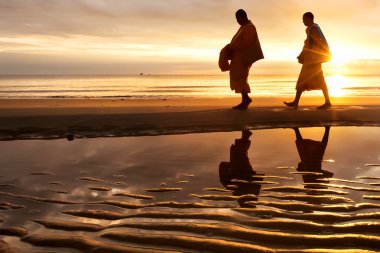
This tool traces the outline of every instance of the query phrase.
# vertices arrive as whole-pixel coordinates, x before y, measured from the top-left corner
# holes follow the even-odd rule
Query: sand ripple
[[[146,195],[133,194],[129,193],[116,193],[118,194],[114,194],[114,196],[119,196],[132,198],[136,199],[149,200],[155,199],[155,197]]]
[[[223,240],[221,239],[215,239],[178,235],[165,235],[139,234],[129,234],[123,233],[111,232],[100,235],[103,237],[124,242],[137,243],[144,243],[148,242],[149,244],[158,245],[170,245],[182,248],[198,251],[224,252],[228,253],[235,252],[275,252],[268,248],[257,246],[252,244],[248,244]]]
[[[150,192],[171,192],[182,191],[182,188],[147,188],[149,189],[145,189],[145,191]]]
[[[344,247],[351,246],[353,243],[359,247],[366,247],[374,249],[380,248],[380,237],[376,236],[356,234],[351,234],[321,235],[299,234],[293,234],[281,232],[259,230],[251,229],[229,224],[182,223],[180,222],[172,223],[174,222],[167,223],[162,222],[158,223],[138,223],[124,224],[124,226],[146,230],[190,232],[202,236],[206,236],[210,234],[217,236],[232,238],[239,240],[243,240],[260,244],[267,243],[271,243],[275,242],[280,245],[287,245],[290,240],[295,240],[301,245],[309,247],[316,247],[322,244],[327,247],[331,247],[337,245]],[[113,232],[103,234],[103,236],[116,239],[124,237],[119,234],[119,237]],[[176,243],[174,239],[172,243]]]
[[[22,238],[22,241],[29,243],[36,246],[48,247],[61,248],[70,248],[78,250],[82,252],[89,253],[105,253],[103,252],[112,253],[129,253],[150,252],[154,253],[163,252],[174,252],[172,251],[168,251],[156,250],[145,248],[140,248],[127,246],[108,243],[90,239],[84,236],[68,236],[60,235],[38,234],[33,234]]]

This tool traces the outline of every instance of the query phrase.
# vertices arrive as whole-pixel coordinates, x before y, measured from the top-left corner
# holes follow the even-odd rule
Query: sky
[[[331,63],[326,64],[327,71],[340,74],[380,74],[380,0],[374,0],[206,0],[40,0],[0,0],[0,75],[54,75],[137,74],[141,72],[153,74],[220,74],[217,63],[220,49],[229,42],[239,27],[234,16],[236,10],[243,8],[256,26],[266,59],[255,64],[252,71],[257,74],[285,74],[300,71],[295,58],[301,50],[306,36],[302,18],[303,13],[307,11],[313,12],[331,47],[334,59]]]

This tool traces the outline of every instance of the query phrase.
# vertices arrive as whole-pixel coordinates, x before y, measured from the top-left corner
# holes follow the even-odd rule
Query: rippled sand
[[[0,142],[1,153],[0,196],[0,252],[215,252],[380,252],[380,138],[380,129],[372,127],[350,128],[337,127],[329,129],[323,128],[299,129],[303,139],[292,129],[280,129],[252,131],[252,136],[246,132],[198,134],[170,136],[86,139],[69,142],[64,140]]]

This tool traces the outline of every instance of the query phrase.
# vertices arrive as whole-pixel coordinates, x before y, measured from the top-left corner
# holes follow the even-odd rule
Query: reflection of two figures
[[[248,196],[244,198],[244,195],[253,195],[258,196],[262,185],[256,182],[264,180],[261,174],[261,177],[254,171],[249,159],[248,155],[248,151],[251,145],[250,137],[252,134],[252,132],[248,130],[243,130],[241,139],[236,139],[234,144],[231,145],[230,152],[230,162],[221,162],[219,166],[219,170],[220,180],[223,185],[226,189],[230,190],[234,196],[243,196],[237,200],[240,206],[245,207],[252,207],[252,205],[248,205],[246,202],[252,201],[256,201],[257,197]]]
[[[323,159],[328,142],[330,130],[330,126],[326,126],[324,135],[321,141],[317,141],[303,138],[299,129],[294,127],[294,129],[296,136],[296,144],[297,148],[301,161],[298,165],[297,171],[306,173],[302,175],[305,185],[305,189],[323,189],[328,188],[317,183],[326,183],[324,180],[331,178],[334,174],[328,171],[322,170],[322,165]]]
[[[220,180],[224,187],[232,192],[233,196],[242,196],[244,197],[238,199],[239,205],[243,207],[253,207],[246,202],[252,201],[256,201],[257,197],[254,198],[250,197],[244,198],[245,195],[253,195],[258,196],[261,189],[261,182],[264,178],[264,174],[257,174],[251,165],[248,155],[248,151],[251,145],[250,137],[252,134],[250,131],[246,130],[242,132],[242,136],[240,139],[236,139],[234,144],[230,147],[230,161],[220,163],[219,170]],[[303,173],[302,177],[305,184],[305,188],[314,194],[318,193],[318,189],[326,189],[327,187],[319,183],[328,183],[325,181],[333,176],[333,173],[328,171],[322,170],[322,162],[329,139],[330,127],[327,126],[323,137],[321,141],[317,141],[309,139],[304,139],[299,129],[294,127],[294,131],[296,135],[296,145],[301,160],[298,165],[297,171]]]

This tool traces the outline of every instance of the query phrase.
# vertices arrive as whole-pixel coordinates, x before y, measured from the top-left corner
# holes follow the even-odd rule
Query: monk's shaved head
[[[314,16],[312,12],[307,12],[305,13],[304,13],[303,17],[306,18],[310,19],[310,20],[314,21]]]
[[[235,15],[236,17],[237,22],[241,25],[246,24],[248,21],[247,13],[242,9],[239,9],[236,13]]]
[[[306,12],[303,16],[303,24],[304,22],[305,26],[309,26],[313,24],[314,22],[314,17],[313,13],[309,12]]]
[[[236,15],[235,13],[236,17],[248,18],[247,14],[243,9],[239,9],[236,13]]]

